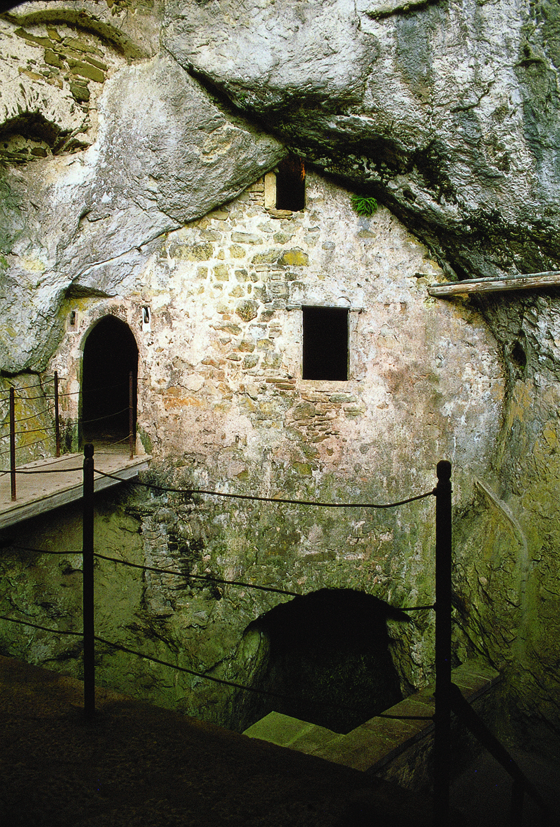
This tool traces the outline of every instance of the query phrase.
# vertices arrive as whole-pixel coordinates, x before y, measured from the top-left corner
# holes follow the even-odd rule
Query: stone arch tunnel
[[[377,598],[357,590],[324,588],[278,605],[263,614],[245,629],[243,653],[250,649],[258,654],[250,659],[251,671],[247,678],[250,688],[257,691],[242,693],[237,700],[233,727],[242,730],[272,710],[322,726],[337,732],[347,732],[402,699],[398,665],[393,662],[387,619],[409,622],[408,617]]]

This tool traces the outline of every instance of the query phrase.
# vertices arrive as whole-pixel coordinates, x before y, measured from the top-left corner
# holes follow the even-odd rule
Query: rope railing
[[[16,393],[15,394],[15,399],[25,402],[41,400],[49,400],[53,399],[54,401],[54,396],[50,396],[43,394],[39,396],[29,397]]]
[[[84,397],[118,388],[124,389],[124,383],[114,383],[101,388],[83,388],[78,392],[60,393],[58,372],[56,370],[52,379],[46,380],[44,384],[54,383],[54,395],[30,397],[21,392],[17,393],[14,387],[10,387],[9,393],[0,399],[9,399],[9,421],[0,426],[8,429],[8,433],[0,434],[0,440],[9,440],[9,448],[0,451],[0,456],[10,455],[10,470],[0,470],[0,475],[11,474],[11,501],[17,500],[17,473],[22,473],[17,468],[16,458],[18,453],[49,441],[54,436],[56,458],[61,456],[61,444],[60,429],[61,425],[60,404],[60,397],[80,394]],[[135,444],[134,430],[135,402],[133,373],[130,372],[128,378],[128,406],[101,416],[78,419],[78,426],[82,427],[111,421],[128,413],[128,432],[126,436],[106,443],[108,447],[128,442],[130,459],[134,458]],[[28,416],[15,418],[16,400],[26,403],[34,399],[54,400],[54,410],[46,409]],[[45,416],[52,416],[54,425],[25,429],[15,429],[18,425]],[[29,443],[21,440],[35,433],[43,433],[48,434],[44,439]],[[39,386],[43,391],[43,384],[26,387],[26,391]]]
[[[30,627],[49,632],[56,635],[68,635],[72,636],[83,637],[83,632],[77,632],[77,631],[53,629],[52,627],[46,627],[42,625],[30,622],[32,621],[18,619],[4,615],[0,615],[0,619],[13,623]]]
[[[52,382],[56,382],[56,371],[52,379],[46,379],[34,385],[24,386],[23,390],[33,390],[39,388],[42,390],[45,384],[49,384]],[[10,394],[0,394],[0,400],[4,399],[8,399]],[[10,390],[15,390],[15,386],[10,386]],[[28,399],[22,395],[22,396],[18,398]],[[38,398],[45,398],[43,397],[35,397]]]
[[[75,555],[82,555],[82,549],[74,550],[59,550],[37,549],[38,548],[24,546],[13,543],[9,540],[4,540],[2,543],[2,547],[9,547],[15,550],[28,552],[31,553],[51,555],[64,555],[68,556]]]
[[[121,644],[116,643],[95,635],[95,641],[141,658],[205,680],[249,692],[286,701],[301,703],[303,699],[299,697],[288,695],[270,690],[253,687],[212,675],[207,672],[199,672],[190,668],[177,665],[132,649]],[[361,712],[355,707],[341,703],[334,704],[313,699],[313,706],[352,712]]]
[[[461,706],[453,693],[459,692],[451,682],[451,551],[452,547],[451,524],[451,464],[442,460],[437,467],[437,486],[430,491],[391,503],[338,503],[244,494],[203,489],[162,486],[155,483],[126,481],[130,485],[138,485],[160,491],[180,494],[235,498],[241,500],[303,506],[386,509],[399,507],[434,496],[436,500],[435,517],[435,604],[394,609],[408,619],[406,612],[435,609],[435,661],[436,681],[434,723],[434,826],[448,827],[451,754],[451,711],[461,715]],[[94,474],[122,481],[121,477],[95,470],[92,445],[86,445],[84,450],[83,475],[83,542],[81,551],[52,551],[22,546],[13,546],[24,551],[51,554],[82,554],[83,598],[83,632],[63,631],[59,633],[81,636],[83,644],[84,680],[84,711],[87,718],[95,715],[95,643],[105,645],[180,671],[246,691],[257,691],[263,694],[277,694],[223,679],[174,664],[105,639],[94,633],[94,559],[98,559],[149,572],[181,577],[185,579],[278,593],[291,597],[302,597],[301,593],[235,580],[229,580],[139,564],[94,552],[93,512]],[[515,801],[521,803],[524,791],[533,796],[534,789],[521,772],[517,773],[500,761],[513,776]],[[57,634],[56,630],[1,614],[0,619],[33,627]],[[67,473],[67,469],[38,469],[19,473],[51,473],[59,471]],[[407,718],[430,720],[430,716],[392,716],[384,712],[383,717]],[[466,723],[480,739],[480,733],[466,714]],[[542,799],[535,798],[541,806]]]
[[[75,467],[73,468],[45,468],[23,469],[22,468],[16,469],[15,473],[18,475],[36,475],[58,473],[71,473],[80,471],[83,469],[80,467]]]
[[[26,435],[30,434],[43,432],[47,432],[51,430],[51,428],[40,427],[42,428],[36,428],[25,430],[19,431],[15,431],[14,434],[16,436]],[[26,421],[28,420],[17,420],[17,422]],[[28,447],[26,446],[20,446],[23,447]],[[32,417],[28,418],[31,419]]]
[[[174,669],[195,675],[200,678],[227,684],[239,690],[250,691],[257,689],[171,663],[106,639],[95,634],[94,611],[94,559],[145,571],[213,585],[225,585],[276,593],[295,598],[304,596],[297,592],[236,580],[228,580],[206,575],[196,575],[158,567],[142,565],[95,552],[94,547],[94,517],[93,503],[95,467],[93,458],[94,446],[87,444],[84,451],[83,474],[82,596],[83,630],[81,634],[83,645],[84,683],[84,711],[87,718],[95,716],[95,644],[111,647]],[[441,556],[451,556],[450,538],[444,529],[451,524],[451,465],[441,461],[437,467],[438,485],[430,491],[391,503],[337,503],[280,497],[275,498],[191,488],[186,489],[147,483],[141,485],[159,491],[220,497],[225,495],[231,498],[282,505],[357,508],[394,508],[435,496],[436,500],[436,570]],[[445,701],[444,692],[450,693],[450,671],[445,667],[451,661],[451,650],[443,652],[442,639],[450,642],[450,637],[445,630],[446,625],[450,627],[451,617],[442,618],[439,609],[448,602],[442,592],[452,587],[436,575],[436,600],[434,605],[411,607],[410,611],[436,609],[436,676],[443,671],[443,677],[436,677],[436,708],[434,716],[436,773],[443,773],[443,781],[436,792],[435,811],[438,827],[445,825],[449,806],[449,748],[450,729],[444,715],[450,716],[450,705]],[[3,620],[38,626],[30,621],[18,620],[2,615]],[[21,546],[23,551],[40,553],[44,550]],[[63,469],[40,469],[52,473]],[[405,609],[398,610],[408,620]],[[78,552],[65,551],[67,556]],[[115,477],[99,471],[104,476]]]
[[[300,593],[272,587],[263,586],[235,580],[228,580],[204,575],[188,574],[179,571],[133,563],[129,561],[122,560],[97,553],[93,553],[96,559],[101,559],[129,567],[160,574],[171,575],[181,577],[187,580],[196,580],[211,584],[215,584],[235,586],[280,594],[295,597],[299,597],[304,596]]]
[[[46,438],[41,440],[37,440],[22,447],[23,448],[31,448],[37,445],[44,444],[50,441],[50,438]],[[10,453],[10,448],[0,452],[0,456],[2,456]],[[11,473],[11,470],[0,470],[0,474],[7,474]],[[23,473],[16,468],[15,473]],[[18,448],[15,449],[18,450]]]
[[[158,574],[177,576],[188,581],[195,580],[212,585],[223,585],[232,586],[279,594],[292,597],[302,597],[306,595],[299,592],[251,583],[246,581],[226,579],[205,575],[199,575],[180,571],[142,564],[134,563],[130,561],[94,552],[94,558],[110,562],[127,567]],[[3,541],[3,545],[15,550],[38,554],[70,556],[82,554],[82,549],[66,550],[53,550],[24,546],[7,541]],[[394,611],[403,612],[408,612],[434,609],[434,604],[409,607],[391,607]]]
[[[196,488],[177,488],[144,481],[128,480],[128,485],[147,488],[170,493],[175,493],[188,496],[195,495],[204,495],[277,504],[289,504],[303,506],[312,506],[336,508],[361,508],[388,509],[397,507],[436,495],[436,489],[395,502],[381,504],[366,502],[328,502],[313,500],[306,500],[278,497],[268,497],[251,494],[243,494]],[[122,481],[120,477],[95,468],[95,473],[111,479]]]
[[[17,418],[15,422],[17,424],[39,418],[42,416],[53,415],[54,412],[48,409],[44,409],[44,410],[34,413],[27,417]],[[0,427],[9,427],[9,423],[3,423]],[[25,432],[18,432],[20,433],[26,433]]]
[[[128,412],[128,405],[127,407],[115,412],[99,417],[92,418],[87,420],[80,420],[81,425],[85,425],[94,423],[106,420],[112,419],[123,414],[124,413]]]
[[[140,658],[207,681],[227,686],[244,691],[292,702],[301,703],[303,698],[256,687],[250,686],[186,667],[156,657],[130,648],[123,644],[108,640],[95,634],[95,641],[104,645]],[[45,631],[57,636],[71,636],[83,638],[83,632],[71,630],[61,630],[35,623],[28,620],[23,620],[0,614],[0,620]],[[338,703],[334,704],[314,699],[313,706],[356,713],[363,711],[357,707]]]

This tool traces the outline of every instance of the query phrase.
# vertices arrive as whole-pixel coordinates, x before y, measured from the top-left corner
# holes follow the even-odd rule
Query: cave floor
[[[353,769],[258,740],[120,695],[104,688],[96,689],[96,715],[88,721],[83,714],[83,682],[8,657],[0,657],[0,713],[3,728],[0,741],[0,822],[7,827],[223,827],[383,827],[420,827],[431,824],[431,801]]]
[[[463,822],[462,827],[510,827],[512,823],[510,816],[511,807],[512,783],[510,778],[494,758],[488,752],[483,752],[474,763],[465,770],[452,784],[450,798],[452,806],[462,814]],[[560,810],[560,766],[555,761],[525,750],[509,747],[509,753],[528,779],[538,791],[549,810],[549,818],[548,827],[558,823]],[[530,796],[525,795],[521,810],[516,813],[518,827],[542,827],[541,811]]]

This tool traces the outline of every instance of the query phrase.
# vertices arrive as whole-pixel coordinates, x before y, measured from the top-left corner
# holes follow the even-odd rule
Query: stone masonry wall
[[[139,51],[131,45],[127,55],[123,50],[123,44],[100,38],[98,34],[72,25],[62,19],[52,23],[44,22],[17,26],[0,19],[0,42],[2,46],[2,87],[0,91],[0,164],[23,164],[38,158],[75,152],[90,146],[95,138],[97,126],[97,102],[105,80],[130,59],[131,55],[138,56]]]
[[[473,309],[435,302],[427,296],[427,285],[443,277],[423,246],[384,208],[370,218],[358,217],[351,208],[349,192],[309,172],[305,211],[283,214],[265,207],[263,178],[234,201],[168,235],[129,295],[106,299],[68,298],[62,311],[69,324],[63,345],[48,367],[61,375],[68,439],[76,445],[81,357],[89,329],[108,312],[129,323],[139,346],[138,425],[141,446],[153,456],[147,480],[179,487],[201,487],[234,493],[340,501],[389,502],[433,489],[437,460],[448,457],[454,464],[457,497],[469,496],[474,471],[484,477],[499,426],[504,383],[493,339]],[[146,564],[307,593],[323,588],[363,589],[397,607],[433,601],[433,503],[431,499],[392,511],[316,509],[134,490],[128,509],[139,521]],[[198,671],[250,683],[262,657],[262,641],[243,634],[251,622],[286,597],[234,587],[213,586],[147,573],[133,633],[140,648]],[[302,305],[349,307],[349,381],[301,379]],[[170,691],[168,678],[152,681],[147,696],[226,724],[234,720],[239,701],[230,690],[179,674]],[[433,620],[428,612],[413,625],[391,622],[392,647],[404,690],[425,683],[433,664]],[[107,651],[102,658],[107,674],[136,674],[125,655]],[[118,627],[106,634],[126,644],[131,625],[125,635]],[[144,307],[150,308],[150,325],[142,324]]]

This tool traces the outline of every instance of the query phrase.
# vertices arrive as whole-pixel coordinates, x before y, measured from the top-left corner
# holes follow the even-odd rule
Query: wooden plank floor
[[[57,458],[50,458],[33,462],[18,468],[16,477],[17,491],[17,498],[14,503],[11,499],[10,473],[6,473],[0,476],[0,528],[8,527],[24,520],[77,500],[82,497],[83,472],[83,454],[67,454]],[[151,457],[142,455],[129,459],[129,452],[110,450],[101,448],[94,453],[94,466],[96,470],[116,476],[118,480],[95,474],[94,487],[95,491],[114,486],[137,475],[139,471],[147,469]]]

